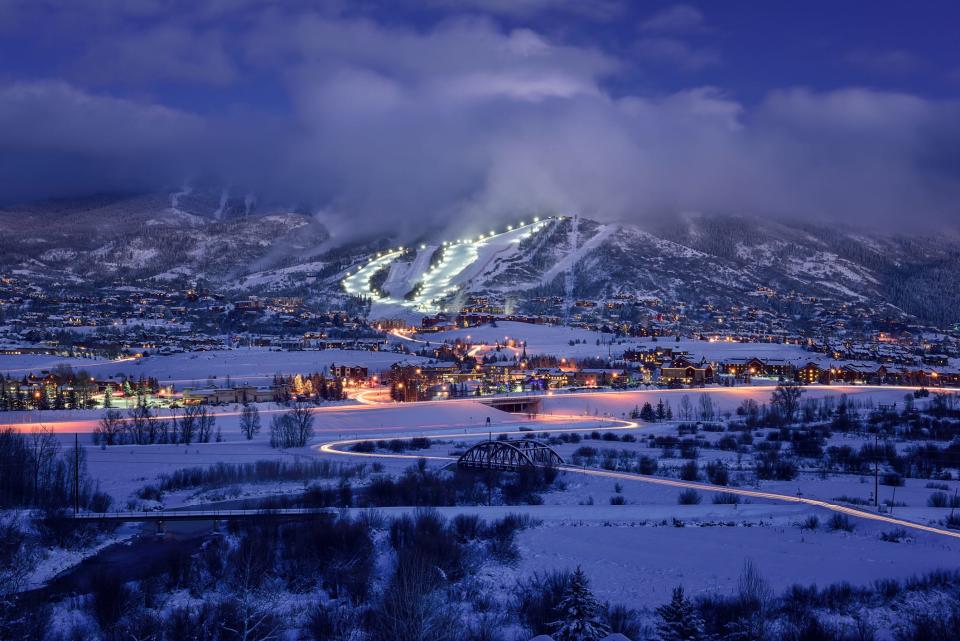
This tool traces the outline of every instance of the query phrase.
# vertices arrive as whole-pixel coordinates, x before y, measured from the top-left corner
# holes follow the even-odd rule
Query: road
[[[563,465],[558,468],[565,472],[612,479],[619,481],[645,483],[708,492],[727,493],[745,497],[808,505],[853,517],[892,525],[908,529],[956,539],[960,539],[960,532],[866,511],[827,501],[797,496],[666,478],[592,468]],[[343,449],[358,443],[373,441],[378,439],[355,438],[327,442],[314,447],[319,451],[326,454],[365,458],[418,459],[452,462],[457,458],[446,456],[424,456],[420,455],[356,452]],[[609,423],[607,427],[565,428],[564,432],[576,432],[637,429],[643,426],[637,422],[607,418],[599,419]],[[481,439],[502,434],[517,435],[516,431],[489,431],[465,433],[430,434],[425,437],[433,439],[474,437]],[[583,419],[571,415],[568,419]]]

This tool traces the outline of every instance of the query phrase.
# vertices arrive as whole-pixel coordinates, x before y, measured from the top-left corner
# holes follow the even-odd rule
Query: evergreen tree
[[[557,608],[562,613],[562,618],[550,624],[553,630],[552,634],[556,641],[597,641],[608,634],[609,628],[600,618],[601,606],[590,590],[588,580],[579,565],[572,576],[569,584]]]
[[[107,386],[105,389],[103,399],[103,406],[108,409],[112,407],[112,392],[111,387]]]
[[[650,403],[646,402],[643,406],[638,417],[642,420],[647,422],[651,422],[655,421],[655,414],[653,409]]]
[[[666,419],[666,409],[663,400],[659,399],[657,404],[656,411],[656,418],[659,422]]]
[[[685,598],[682,586],[678,586],[673,591],[671,603],[657,608],[656,612],[662,618],[657,628],[661,641],[700,641],[705,639],[704,622],[691,600]]]

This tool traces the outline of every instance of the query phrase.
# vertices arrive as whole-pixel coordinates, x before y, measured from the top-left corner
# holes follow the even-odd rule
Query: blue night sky
[[[946,1],[794,2],[744,0],[682,3],[609,0],[424,0],[300,2],[204,0],[163,2],[159,0],[0,0],[0,202],[105,191],[170,189],[192,176],[215,174],[239,188],[333,212],[390,222],[397,213],[437,219],[465,215],[496,219],[529,210],[575,210],[601,218],[622,219],[682,211],[711,211],[871,222],[923,221],[956,223],[960,180],[960,50],[957,44],[960,4]]]

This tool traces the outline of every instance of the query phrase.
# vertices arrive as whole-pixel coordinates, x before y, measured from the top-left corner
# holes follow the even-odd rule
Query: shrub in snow
[[[836,531],[840,530],[841,531],[852,532],[855,526],[854,525],[846,514],[840,514],[836,513],[831,516],[831,520],[827,523],[830,530]]]
[[[706,473],[710,482],[715,485],[729,485],[729,473],[727,468],[722,461],[712,461],[706,465]]]
[[[712,503],[715,504],[740,504],[740,496],[729,492],[724,492],[722,493],[713,494]]]
[[[904,486],[905,482],[904,477],[899,474],[895,473],[886,473],[881,476],[880,483],[881,484],[888,486],[900,487]]]
[[[564,570],[541,574],[536,572],[529,580],[518,582],[515,592],[515,598],[513,607],[523,625],[533,634],[544,634],[550,631],[550,625],[560,617],[559,605],[572,579],[572,573]]]
[[[620,604],[614,605],[607,604],[605,615],[611,634],[603,639],[603,641],[629,641],[633,639],[638,640],[644,638],[644,634],[647,630],[643,623],[640,615],[636,610],[628,608]]]
[[[701,503],[701,496],[695,489],[687,489],[682,491],[681,491],[678,497],[678,504],[683,505],[695,505]]]
[[[680,467],[680,478],[687,481],[695,481],[699,480],[699,468],[695,460],[690,460]]]
[[[902,527],[891,531],[881,533],[880,537],[881,541],[898,543],[907,538],[907,533]]]

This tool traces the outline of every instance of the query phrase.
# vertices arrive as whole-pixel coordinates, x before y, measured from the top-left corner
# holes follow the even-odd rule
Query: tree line
[[[174,444],[209,443],[214,436],[218,442],[223,439],[219,428],[215,432],[216,416],[203,405],[191,405],[180,409],[172,407],[168,417],[161,416],[145,405],[138,405],[127,410],[126,414],[114,409],[106,410],[94,430],[92,437],[94,444],[105,446],[137,444]]]

